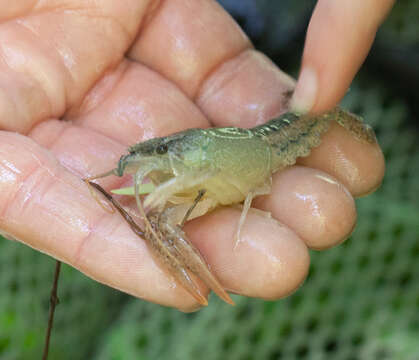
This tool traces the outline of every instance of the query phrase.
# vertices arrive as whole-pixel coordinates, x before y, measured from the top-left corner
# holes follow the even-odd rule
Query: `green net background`
[[[344,101],[345,106],[364,116],[375,128],[387,160],[387,171],[383,185],[376,193],[358,201],[359,221],[353,236],[342,245],[324,252],[312,252],[312,263],[309,278],[297,293],[284,300],[269,302],[235,296],[236,306],[231,308],[212,296],[209,307],[193,314],[185,314],[138,300],[96,283],[64,264],[59,292],[61,302],[57,310],[50,359],[209,359],[339,359],[352,360],[363,359],[419,359],[419,120],[411,117],[406,101],[393,90],[391,84],[381,83],[364,71],[357,79]],[[48,299],[54,267],[54,260],[17,243],[0,238],[0,360],[40,358],[48,310]],[[382,30],[382,39],[387,35],[392,42],[396,37],[410,44],[418,39],[418,27],[412,29],[411,20],[415,11],[417,23],[419,8],[413,0],[398,7]]]

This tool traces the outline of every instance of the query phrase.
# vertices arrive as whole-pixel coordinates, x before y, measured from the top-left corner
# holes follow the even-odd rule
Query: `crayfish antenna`
[[[114,209],[103,202],[101,201],[97,195],[97,194],[93,189],[91,184],[95,184],[91,181],[94,180],[112,175],[117,175],[116,170],[117,169],[114,169],[98,175],[97,175],[85,178],[83,180],[86,184],[88,187],[90,193],[95,200],[106,212],[113,213]]]
[[[109,202],[113,205],[128,224],[136,235],[143,238],[145,237],[145,232],[133,219],[125,209],[108,193],[99,185],[93,182],[89,181],[89,185],[93,187],[102,193]]]

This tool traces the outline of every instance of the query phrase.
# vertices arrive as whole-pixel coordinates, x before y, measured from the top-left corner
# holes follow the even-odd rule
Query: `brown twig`
[[[61,261],[56,260],[56,263],[53,284],[50,296],[50,301],[49,314],[47,330],[46,335],[44,348],[42,360],[47,360],[49,350],[49,346],[53,324],[54,314],[56,305],[60,302],[57,296],[58,282],[60,271],[61,265]]]

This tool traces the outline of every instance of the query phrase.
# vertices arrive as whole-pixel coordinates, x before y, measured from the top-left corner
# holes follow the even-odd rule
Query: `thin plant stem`
[[[51,290],[50,299],[49,314],[48,323],[43,354],[42,360],[47,360],[48,356],[49,348],[50,341],[54,318],[55,308],[59,301],[57,294],[59,276],[61,267],[61,261],[56,260],[56,263],[54,276],[53,285]]]

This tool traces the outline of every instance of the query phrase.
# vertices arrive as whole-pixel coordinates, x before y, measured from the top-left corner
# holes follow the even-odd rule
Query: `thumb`
[[[301,70],[291,105],[293,109],[302,112],[323,112],[336,105],[344,95],[357,71],[363,62],[370,49],[379,26],[394,3],[394,0],[319,0],[310,21],[307,34]]]

